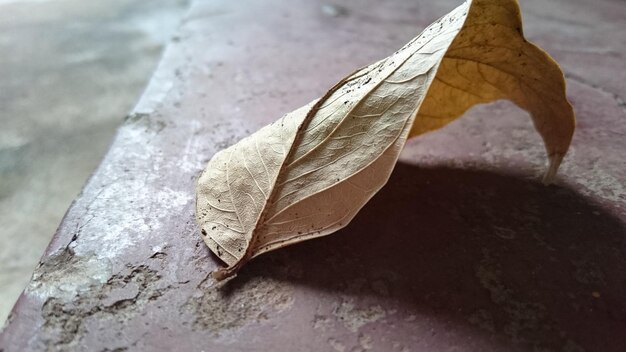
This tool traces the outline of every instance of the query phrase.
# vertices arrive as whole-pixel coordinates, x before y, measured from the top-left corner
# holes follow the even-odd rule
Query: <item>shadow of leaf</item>
[[[463,338],[471,331],[482,336],[484,341],[475,348],[498,346],[510,350],[618,350],[626,345],[626,254],[626,229],[623,222],[599,206],[568,188],[556,186],[546,187],[537,182],[491,172],[443,168],[426,169],[399,163],[386,187],[367,204],[348,227],[330,236],[296,245],[258,258],[244,268],[236,280],[237,286],[260,274],[318,291],[315,295],[326,295],[327,307],[318,308],[319,315],[345,321],[337,323],[354,332],[371,321],[384,317],[380,322],[418,335],[425,334],[419,317],[434,316],[445,323],[446,334],[420,337],[440,346],[445,339]],[[358,306],[379,307],[380,315],[369,321],[341,313]]]

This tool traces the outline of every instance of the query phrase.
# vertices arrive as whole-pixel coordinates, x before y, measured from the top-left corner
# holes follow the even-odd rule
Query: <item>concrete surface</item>
[[[160,58],[163,45],[172,35],[186,6],[185,1],[177,0],[140,1],[130,0],[99,1],[63,0],[35,1],[0,1],[0,321],[4,321],[15,301],[29,280],[33,270],[66,210],[102,157],[118,125],[136,102]]]
[[[176,41],[171,43],[146,93],[117,134],[109,152],[68,213],[0,336],[0,349],[4,352],[25,350],[336,351],[622,351],[626,343],[626,172],[622,150],[626,150],[625,85],[619,75],[626,52],[626,9],[621,1],[599,0],[524,1],[525,33],[555,56],[567,74],[568,92],[579,118],[578,129],[556,186],[544,187],[538,181],[545,166],[544,150],[527,114],[506,102],[475,108],[454,125],[410,142],[390,181],[348,227],[332,235],[262,256],[246,265],[238,277],[225,286],[216,286],[208,274],[220,264],[203,244],[193,217],[195,179],[212,154],[319,95],[330,85],[356,67],[387,55],[418,33],[426,25],[459,4],[455,1],[337,1],[338,7],[315,1],[257,1],[195,0]]]

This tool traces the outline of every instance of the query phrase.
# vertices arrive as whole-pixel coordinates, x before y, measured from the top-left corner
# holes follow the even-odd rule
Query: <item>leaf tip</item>
[[[211,275],[216,281],[220,282],[230,278],[231,279],[235,277],[236,275],[236,271],[231,268],[219,268],[211,273]]]
[[[239,269],[241,266],[245,261],[240,261],[240,262],[234,265],[235,266],[231,266],[224,268],[220,268],[212,272],[211,275],[215,281],[221,282],[223,281],[225,282],[235,278]]]
[[[564,154],[557,153],[549,156],[549,165],[547,170],[544,176],[542,181],[544,185],[549,185],[554,183],[555,178],[560,165],[563,159]]]

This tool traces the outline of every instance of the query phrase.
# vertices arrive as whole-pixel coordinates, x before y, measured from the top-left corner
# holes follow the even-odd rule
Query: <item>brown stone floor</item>
[[[389,182],[348,227],[332,235],[259,257],[251,262],[226,287],[218,287],[207,275],[221,263],[204,246],[194,219],[195,179],[212,155],[265,124],[319,96],[332,83],[359,66],[388,55],[418,33],[426,25],[458,5],[460,1],[394,0],[335,1],[341,8],[311,0],[195,0],[176,40],[171,43],[146,93],[117,134],[106,157],[73,204],[0,335],[0,348],[7,352],[27,350],[292,351],[622,351],[626,343],[626,225],[625,107],[626,86],[621,74],[626,53],[626,6],[618,0],[523,0],[525,33],[559,60],[567,76],[568,94],[578,115],[578,130],[555,186],[546,187],[538,182],[545,165],[544,150],[527,114],[506,101],[476,108],[449,127],[410,142]]]

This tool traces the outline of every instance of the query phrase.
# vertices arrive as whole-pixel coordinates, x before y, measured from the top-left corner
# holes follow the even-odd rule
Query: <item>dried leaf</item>
[[[521,14],[516,0],[483,0],[473,2],[465,24],[450,46],[441,63],[435,79],[429,88],[427,96],[421,106],[410,134],[410,138],[441,127],[457,118],[474,105],[504,99],[510,100],[530,113],[535,127],[543,138],[549,158],[550,164],[544,178],[545,183],[552,182],[562,159],[567,151],[573,134],[575,123],[573,110],[565,95],[565,81],[558,65],[546,52],[524,39],[522,32]]]
[[[565,82],[558,66],[545,52],[523,39],[518,3],[513,0],[475,0],[463,4],[430,26],[421,34],[388,58],[361,69],[340,81],[321,98],[285,116],[213,157],[198,182],[197,199],[197,219],[202,229],[203,239],[212,251],[229,266],[213,273],[218,280],[231,276],[250,259],[266,252],[308,239],[329,234],[345,226],[361,208],[387,181],[407,138],[444,126],[475,104],[506,98],[530,112],[536,127],[545,142],[551,164],[545,178],[552,178],[568,148],[574,128],[574,113],[565,96]]]

